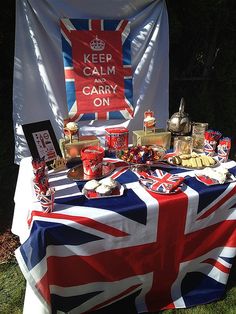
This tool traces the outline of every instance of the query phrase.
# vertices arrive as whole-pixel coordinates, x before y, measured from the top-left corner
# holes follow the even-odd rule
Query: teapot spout
[[[180,103],[179,109],[179,113],[182,114],[184,113],[185,105],[185,101],[183,97],[182,96]]]

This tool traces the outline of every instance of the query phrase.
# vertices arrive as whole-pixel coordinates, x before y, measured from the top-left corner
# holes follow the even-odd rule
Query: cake
[[[99,185],[100,187],[100,183],[96,180],[95,179],[91,180],[85,183],[87,184],[84,185],[84,189],[88,190],[86,191],[91,191],[95,190]]]
[[[113,179],[110,177],[106,177],[108,178],[105,178],[99,181],[100,184],[107,186],[112,189],[115,189],[113,188],[117,187],[117,182]]]
[[[219,167],[214,169],[207,167],[199,174],[204,175],[214,180],[216,180],[221,184],[225,183],[230,174],[228,170],[229,169],[227,169],[223,167]]]
[[[95,191],[98,195],[103,196],[110,195],[112,191],[112,190],[113,189],[108,186],[102,184],[98,186],[95,190]]]

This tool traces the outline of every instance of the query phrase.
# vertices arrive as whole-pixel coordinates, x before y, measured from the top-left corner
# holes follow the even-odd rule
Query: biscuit
[[[185,160],[191,158],[191,155],[189,154],[181,154],[179,157],[183,160]]]
[[[175,156],[172,158],[173,162],[177,165],[180,165],[182,161],[180,157],[179,156]]]
[[[202,155],[201,157],[203,165],[204,166],[210,166],[210,163],[208,158],[207,157],[209,156]]]
[[[201,159],[200,156],[196,157],[196,160],[195,158],[197,166],[198,168],[202,168],[203,166],[202,160]]]
[[[196,168],[197,167],[196,158],[190,158],[190,161],[191,167]]]

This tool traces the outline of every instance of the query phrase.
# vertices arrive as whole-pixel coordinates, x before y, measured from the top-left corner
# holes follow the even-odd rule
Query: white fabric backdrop
[[[169,81],[169,47],[168,18],[165,0],[39,0],[16,0],[16,27],[13,95],[13,117],[15,132],[15,162],[19,163],[22,158],[30,155],[29,150],[20,125],[50,119],[58,139],[62,137],[63,118],[67,116],[67,111],[64,76],[59,19],[63,17],[74,18],[129,19],[131,23],[131,30],[132,42],[131,49],[132,57],[134,102],[136,106],[134,119],[130,120],[90,121],[79,122],[80,134],[96,134],[103,144],[104,136],[104,127],[111,125],[121,125],[129,128],[131,141],[132,130],[142,129],[144,111],[150,109],[154,111],[157,119],[157,126],[165,128],[169,113],[168,85]]]

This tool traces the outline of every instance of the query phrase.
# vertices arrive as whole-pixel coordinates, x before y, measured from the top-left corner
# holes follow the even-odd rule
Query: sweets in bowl
[[[157,162],[162,160],[166,152],[164,148],[160,146],[154,145],[148,145],[144,146],[138,145],[139,146],[134,146],[122,151],[118,152],[117,157],[129,163],[140,164],[152,164],[157,163]]]

